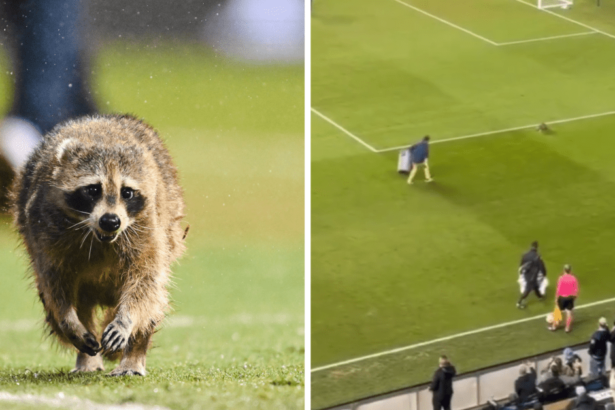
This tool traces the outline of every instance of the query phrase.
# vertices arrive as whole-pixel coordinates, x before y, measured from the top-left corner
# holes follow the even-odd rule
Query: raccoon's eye
[[[98,183],[94,185],[90,185],[85,187],[84,190],[87,195],[94,198],[99,196],[101,193],[101,187]]]
[[[130,188],[126,187],[125,187],[121,189],[121,195],[123,199],[129,200],[133,198],[134,196],[134,190]]]

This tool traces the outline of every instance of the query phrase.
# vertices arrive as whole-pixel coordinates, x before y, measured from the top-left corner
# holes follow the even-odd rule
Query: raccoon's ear
[[[78,143],[79,142],[71,138],[68,138],[60,143],[57,147],[55,153],[55,157],[58,162],[63,162],[66,158],[70,149],[74,148]]]

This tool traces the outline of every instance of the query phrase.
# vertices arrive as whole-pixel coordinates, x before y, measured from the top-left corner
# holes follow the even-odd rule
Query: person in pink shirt
[[[570,332],[573,319],[572,310],[573,312],[575,301],[578,295],[579,287],[577,278],[572,273],[570,265],[566,264],[562,275],[558,279],[555,297],[557,305],[561,311],[566,313],[566,324],[565,331]],[[557,330],[557,324],[554,323],[550,330]]]

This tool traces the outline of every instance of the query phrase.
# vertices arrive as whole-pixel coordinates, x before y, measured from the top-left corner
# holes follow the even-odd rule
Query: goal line
[[[447,20],[430,13],[403,0],[393,0],[404,6],[433,19],[476,38],[491,45],[496,47],[544,41],[549,41],[559,39],[582,36],[590,34],[600,34],[615,39],[615,35],[609,33],[589,25],[554,12],[548,9],[551,7],[541,7],[529,2],[525,0],[514,0],[525,5],[547,13],[581,27],[591,31],[585,32],[573,33],[522,40],[503,42],[497,42],[476,33],[466,28],[462,27]],[[561,2],[570,2],[570,0],[557,0]]]

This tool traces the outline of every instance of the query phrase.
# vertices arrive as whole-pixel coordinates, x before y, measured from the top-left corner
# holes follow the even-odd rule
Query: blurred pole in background
[[[12,72],[14,80],[14,89],[11,108],[8,118],[4,120],[0,129],[0,147],[4,158],[10,162],[13,168],[19,167],[26,159],[40,139],[40,135],[48,132],[57,124],[66,120],[95,112],[94,104],[86,86],[86,63],[84,55],[86,47],[80,27],[85,2],[80,0],[56,0],[34,1],[5,0],[0,2],[2,13],[1,26],[8,35],[7,41],[13,54]]]
[[[222,7],[210,11],[204,23],[202,33],[203,39],[217,50],[235,59],[257,63],[302,63],[304,59],[304,0],[228,0]]]

